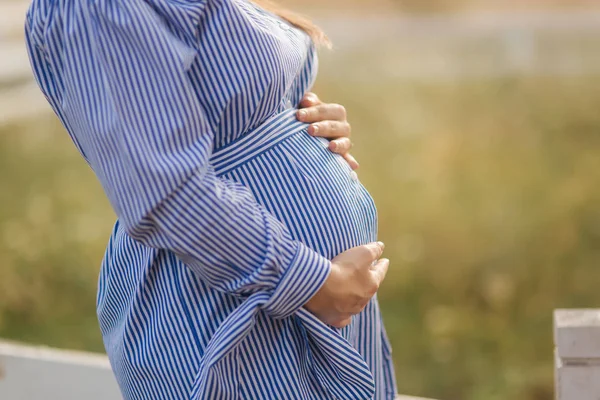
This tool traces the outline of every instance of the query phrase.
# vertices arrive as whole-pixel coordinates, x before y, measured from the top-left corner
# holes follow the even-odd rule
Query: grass
[[[600,253],[600,115],[598,111],[600,78],[510,78],[486,81],[421,84],[400,81],[372,82],[338,85],[323,75],[316,91],[326,100],[346,104],[354,130],[355,154],[362,165],[358,175],[378,202],[381,238],[386,242],[386,254],[392,261],[391,269],[379,295],[395,356],[400,392],[448,400],[551,400],[553,380],[552,310],[557,307],[593,307],[599,305]],[[52,118],[5,127],[0,133],[0,178],[4,184],[0,196],[0,337],[78,349],[102,350],[95,316],[94,303],[98,267],[114,217],[91,171],[82,161],[59,124]]]
[[[596,79],[508,79],[467,83],[430,84],[390,83],[384,86],[321,86],[325,98],[346,103],[354,122],[357,157],[363,166],[360,177],[373,194],[381,212],[381,235],[393,264],[380,297],[394,349],[401,391],[443,399],[501,400],[506,399],[552,399],[553,355],[551,320],[553,307],[597,307],[600,297],[595,284],[600,277],[600,208],[600,192],[597,187],[600,177],[600,115],[594,109],[600,98]]]

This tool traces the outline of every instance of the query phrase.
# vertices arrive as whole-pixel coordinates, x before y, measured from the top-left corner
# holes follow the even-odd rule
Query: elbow
[[[144,220],[134,223],[129,222],[121,220],[122,225],[124,230],[127,235],[135,241],[145,246],[154,248],[159,247],[155,242],[154,238],[155,234],[154,235],[155,228],[151,221],[144,219]]]

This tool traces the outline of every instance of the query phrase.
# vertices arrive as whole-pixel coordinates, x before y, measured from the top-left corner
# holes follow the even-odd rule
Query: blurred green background
[[[337,50],[322,55],[320,76],[315,91],[326,101],[345,104],[353,127],[354,154],[361,164],[359,175],[378,203],[381,239],[386,243],[386,255],[393,263],[379,296],[392,343],[400,392],[446,400],[550,400],[553,396],[552,310],[556,308],[600,306],[600,68],[568,73],[547,72],[536,35],[535,60],[542,59],[541,73],[529,60],[526,66],[471,76],[471,70],[446,73],[448,64],[427,69],[426,60],[415,69],[405,68],[406,45],[388,37],[377,42],[379,46],[343,42]],[[5,119],[0,128],[0,337],[67,348],[104,351],[95,316],[96,282],[100,260],[115,217],[97,181],[54,116],[42,113],[25,119]],[[588,60],[600,46],[591,39],[574,41],[581,49],[580,60]],[[550,39],[544,45],[573,49],[573,44]],[[411,54],[426,53],[429,49],[416,47]],[[475,47],[470,51],[479,54],[489,50]]]

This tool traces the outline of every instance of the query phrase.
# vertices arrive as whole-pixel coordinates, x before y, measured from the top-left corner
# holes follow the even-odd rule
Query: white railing
[[[0,399],[7,400],[114,400],[122,398],[106,357],[102,355],[62,350],[56,350],[43,347],[35,347],[0,341]]]
[[[115,400],[120,398],[119,391],[113,376],[106,356],[88,353],[51,349],[44,347],[35,347],[0,341],[0,399],[23,400],[81,400]],[[600,310],[557,310],[554,317],[556,396],[556,400],[600,400]],[[419,400],[419,398],[407,396],[399,396],[397,400]]]
[[[588,310],[557,310],[554,317],[555,333],[555,375],[557,400],[600,400],[600,310],[586,309]]]
[[[110,368],[107,358],[103,355],[30,346],[0,341],[0,399],[17,400],[116,400],[121,398],[119,390]],[[421,398],[406,396],[399,396],[396,400],[426,400]]]

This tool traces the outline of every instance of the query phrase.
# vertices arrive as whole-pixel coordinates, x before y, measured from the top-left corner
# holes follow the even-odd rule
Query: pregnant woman
[[[101,268],[97,300],[97,310],[106,350],[125,399],[394,399],[395,387],[391,353],[375,295],[389,265],[377,240],[377,214],[373,201],[342,155],[331,152],[323,131],[337,122],[322,123],[319,133],[297,107],[316,79],[317,67],[315,45],[324,39],[322,33],[309,22],[270,3],[245,0],[34,0],[27,13],[26,38],[36,80],[77,146],[98,177],[118,217]]]

